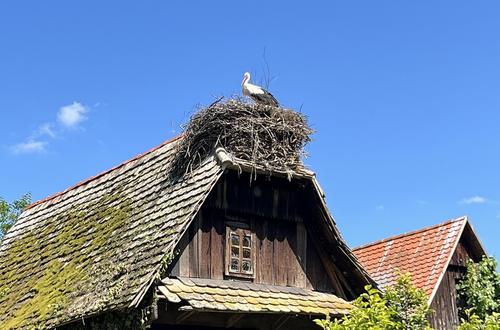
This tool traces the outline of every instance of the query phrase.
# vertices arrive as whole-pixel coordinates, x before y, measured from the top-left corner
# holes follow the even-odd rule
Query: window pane
[[[234,258],[231,258],[231,263],[230,267],[231,271],[235,271],[238,272],[239,270],[239,260]]]
[[[239,236],[235,233],[231,233],[231,244],[234,245],[239,246]]]
[[[247,258],[250,259],[251,257],[251,249],[247,248],[244,248],[243,251],[243,258]]]
[[[242,272],[249,273],[253,272],[252,271],[251,262],[250,260],[243,260],[242,263]]]
[[[239,258],[239,248],[237,247],[233,247],[235,246],[231,247],[231,257],[234,257]]]
[[[246,234],[243,238],[243,246],[247,247],[251,247],[251,237],[247,235]]]

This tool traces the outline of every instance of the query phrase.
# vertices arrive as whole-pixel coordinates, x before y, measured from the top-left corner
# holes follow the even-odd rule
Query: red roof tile
[[[411,273],[414,286],[423,289],[431,298],[439,283],[442,275],[445,271],[467,222],[467,217],[461,217],[441,224],[389,238],[359,247],[354,249],[353,252],[364,267],[381,288],[394,284],[398,274],[398,270],[403,273]]]

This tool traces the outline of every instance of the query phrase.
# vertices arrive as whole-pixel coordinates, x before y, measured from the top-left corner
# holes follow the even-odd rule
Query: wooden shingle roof
[[[256,313],[266,313],[275,312],[314,315],[345,315],[353,308],[351,304],[332,294],[298,288],[282,286],[272,286],[234,281],[188,278],[167,278],[162,280],[162,284],[158,286],[159,296],[173,303],[185,302],[195,310],[204,311],[232,311]]]
[[[349,261],[350,269],[360,281],[367,283],[372,281],[342,239],[326,206],[323,193],[312,172],[304,169],[294,171],[272,172],[257,169],[255,165],[233,158],[220,148],[208,157],[192,172],[174,180],[171,172],[173,161],[182,137],[167,142],[112,169],[82,182],[60,193],[35,203],[22,213],[18,221],[5,236],[0,246],[0,329],[22,329],[43,326],[49,328],[111,310],[121,310],[138,306],[145,294],[168,264],[179,240],[226,168],[241,171],[254,171],[275,175],[306,178],[312,182],[315,194],[324,213],[328,228],[338,247]]]
[[[433,226],[388,238],[353,249],[354,253],[363,266],[382,289],[395,283],[399,273],[411,273],[413,284],[418,288],[423,289],[431,299],[439,284],[443,275],[446,270],[462,234],[466,229],[473,235],[479,249],[484,251],[475,237],[466,217],[461,217]]]
[[[170,180],[169,167],[180,139],[176,139],[115,168],[52,197],[36,203],[23,213],[16,224],[5,237],[0,247],[0,329],[30,328],[41,323],[48,326],[89,315],[104,309],[126,308],[139,298],[142,290],[149,284],[165,258],[171,253],[179,237],[199,208],[222,172],[213,156],[208,158],[197,170],[175,182]]]

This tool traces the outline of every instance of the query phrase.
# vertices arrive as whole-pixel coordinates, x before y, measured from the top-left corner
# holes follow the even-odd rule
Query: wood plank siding
[[[254,181],[231,172],[225,175],[212,192],[198,214],[196,220],[188,229],[178,245],[178,253],[171,266],[170,276],[219,279],[231,279],[251,281],[256,284],[260,284],[297,287],[334,293],[340,297],[347,298],[344,292],[349,292],[348,283],[341,272],[336,270],[335,265],[325,265],[325,263],[333,263],[333,259],[325,256],[327,252],[319,250],[325,238],[317,237],[322,230],[316,223],[319,215],[311,209],[310,197],[305,196],[305,185],[297,179],[291,182],[285,179],[259,177]],[[254,272],[252,278],[239,278],[229,275],[225,267],[226,253],[225,243],[226,226],[238,224],[251,230],[254,236]]]
[[[432,328],[439,330],[457,329],[460,319],[457,298],[456,284],[465,276],[467,259],[468,260],[473,257],[468,254],[467,241],[462,238],[459,242],[451,259],[448,267],[441,281],[434,297],[430,305],[430,307],[434,312],[429,318]]]

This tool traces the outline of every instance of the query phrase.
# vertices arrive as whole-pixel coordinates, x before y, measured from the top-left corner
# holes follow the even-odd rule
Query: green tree
[[[427,303],[428,298],[423,290],[415,288],[412,284],[411,274],[400,275],[400,276],[395,284],[387,288],[385,292],[384,298],[389,306],[393,308],[395,312],[393,316],[393,320],[400,325],[400,329],[411,330],[429,329],[429,323],[427,318],[431,312]]]
[[[316,323],[326,330],[424,330],[431,329],[427,320],[429,312],[429,308],[427,304],[427,297],[423,291],[412,287],[411,278],[409,274],[400,276],[395,284],[387,289],[383,296],[380,291],[369,286],[366,287],[366,292],[359,297],[353,302],[354,308],[350,314],[345,316],[339,320],[315,320]]]
[[[480,262],[476,263],[472,261],[468,261],[466,274],[464,278],[457,286],[459,299],[465,304],[465,308],[471,310],[481,319],[485,319],[485,317],[494,313],[500,313],[500,274],[496,271],[497,263],[494,257],[484,256]]]
[[[325,330],[349,330],[353,329],[360,330],[395,330],[399,329],[394,319],[395,311],[387,305],[380,291],[369,286],[365,287],[366,293],[364,293],[353,302],[354,308],[349,315],[345,316],[339,320],[333,320],[328,319],[322,320],[315,320],[316,324],[320,325]]]
[[[463,317],[459,330],[500,330],[500,274],[496,271],[497,265],[497,261],[492,257],[484,256],[480,262],[476,263],[472,261],[468,261],[466,274],[463,280],[457,286],[459,299],[466,306],[462,311]]]
[[[14,225],[22,211],[31,203],[31,193],[26,193],[28,194],[23,195],[20,199],[16,200],[9,204],[4,199],[0,198],[0,239],[4,236],[7,231]]]
[[[500,313],[492,313],[491,315],[487,315],[483,320],[478,315],[474,314],[472,310],[466,310],[465,313],[467,319],[462,319],[460,325],[457,330],[500,330]]]

